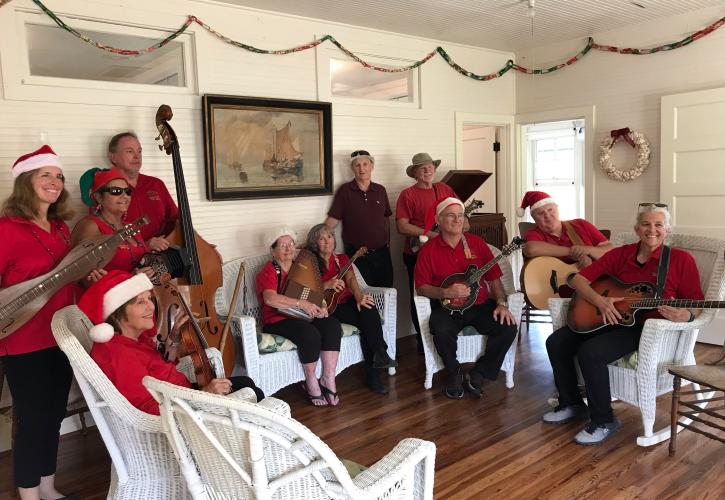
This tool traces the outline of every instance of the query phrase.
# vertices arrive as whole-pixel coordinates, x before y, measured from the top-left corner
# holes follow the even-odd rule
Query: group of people
[[[159,408],[140,383],[145,374],[185,386],[192,386],[156,349],[156,316],[149,270],[141,267],[143,253],[166,250],[178,210],[162,180],[141,174],[142,152],[138,138],[130,131],[113,136],[107,152],[112,168],[88,170],[80,179],[82,197],[90,210],[71,232],[65,221],[73,217],[60,159],[48,145],[19,158],[12,166],[13,192],[4,202],[0,219],[0,239],[14,243],[0,246],[0,286],[5,288],[45,274],[57,266],[74,245],[92,236],[111,233],[144,214],[151,221],[123,243],[105,268],[92,270],[81,284],[72,283],[55,293],[33,318],[0,341],[0,353],[18,418],[14,457],[16,486],[22,499],[61,498],[54,481],[60,424],[63,420],[72,374],[67,358],[56,346],[50,326],[53,313],[74,302],[93,321],[91,357],[136,408],[156,414]],[[369,286],[393,287],[390,223],[392,212],[385,186],[371,182],[376,160],[368,151],[357,150],[349,158],[354,179],[338,187],[324,223],[310,228],[303,246],[314,254],[324,288],[341,294],[336,310],[283,295],[282,288],[301,242],[294,231],[281,228],[270,233],[266,241],[271,259],[255,276],[264,332],[285,336],[295,344],[304,375],[303,389],[314,406],[336,406],[340,402],[335,379],[343,322],[357,327],[364,357],[366,385],[375,393],[387,394],[381,371],[397,364],[388,354],[379,315],[372,297],[363,292],[351,268],[341,275],[350,258],[363,245],[369,250],[354,263]],[[494,257],[483,239],[468,232],[463,203],[448,185],[433,180],[439,162],[426,153],[417,153],[405,173],[416,182],[401,192],[396,205],[396,228],[405,239],[402,259],[407,269],[412,318],[421,347],[420,332],[412,292],[431,299],[430,331],[446,372],[445,396],[461,400],[467,391],[480,399],[485,381],[494,381],[516,334],[516,320],[509,311],[498,265],[493,265],[482,278],[472,306],[460,314],[451,314],[440,301],[471,298],[472,289],[462,283],[441,287],[447,276],[485,265]],[[618,299],[597,294],[589,284],[605,273],[625,281],[656,281],[659,261],[671,221],[667,207],[659,203],[640,203],[634,228],[641,241],[616,248],[591,224],[582,219],[560,221],[556,202],[544,192],[532,191],[525,194],[520,210],[529,209],[537,227],[526,233],[525,258],[547,255],[575,263],[580,270],[572,282],[577,292],[600,309],[608,326],[594,335],[582,336],[565,327],[554,332],[546,341],[560,404],[542,417],[545,423],[555,424],[586,417],[591,421],[574,439],[583,445],[601,442],[619,427],[610,404],[607,364],[637,348],[641,325],[626,329],[616,324],[621,317],[614,304]],[[703,299],[694,259],[685,252],[672,248],[663,297]],[[485,352],[469,371],[464,371],[457,359],[457,334],[469,325],[488,337]],[[199,389],[223,395],[250,386],[261,400],[264,396],[247,377],[217,378]],[[648,315],[675,321],[692,321],[699,311],[663,306]],[[279,310],[292,307],[305,311],[311,322],[283,315]],[[584,377],[587,401],[585,405],[577,383],[575,357]],[[342,223],[343,252],[336,252],[335,228]],[[192,319],[179,316],[176,328]],[[318,361],[321,365],[321,378],[315,377]]]

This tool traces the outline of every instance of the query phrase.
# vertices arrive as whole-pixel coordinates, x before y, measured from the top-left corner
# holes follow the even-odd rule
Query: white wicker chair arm
[[[231,315],[231,331],[234,338],[240,340],[243,347],[244,364],[248,376],[257,382],[258,375],[258,366],[260,354],[258,348],[256,319],[251,316],[246,316]],[[237,347],[240,342],[236,342]]]
[[[418,312],[418,317],[422,316],[429,317],[431,312],[430,298],[423,296],[416,296],[415,301]]]
[[[408,468],[422,467],[420,473],[415,475],[424,477],[427,468],[432,476],[436,450],[435,443],[415,438],[407,438],[402,440],[387,454],[377,462],[354,478],[353,484],[366,492],[365,498],[389,498],[384,493],[402,479],[404,470]]]
[[[264,398],[260,403],[259,401],[259,406],[264,407],[276,413],[287,417],[291,417],[291,410],[289,405],[284,401],[270,396]]]
[[[524,294],[519,292],[518,292],[507,295],[508,308],[510,312],[511,312],[517,323],[517,325],[521,317],[525,301]]]
[[[552,298],[548,300],[549,311],[552,319],[553,330],[555,331],[560,328],[566,325],[567,319],[568,306],[571,299]]]
[[[391,288],[365,286],[361,286],[360,289],[362,293],[371,295],[373,298],[380,315],[383,320],[387,317],[389,312],[387,309],[394,303],[392,299],[397,292],[395,289]]]

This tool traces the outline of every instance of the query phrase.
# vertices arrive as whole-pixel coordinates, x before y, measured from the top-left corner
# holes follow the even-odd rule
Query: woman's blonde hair
[[[2,212],[2,216],[10,216],[19,217],[27,219],[34,219],[38,214],[39,204],[38,199],[33,187],[32,182],[33,176],[38,174],[39,169],[23,173],[15,178],[12,194],[6,199],[3,205]],[[47,216],[49,220],[68,220],[72,218],[74,213],[70,205],[70,196],[64,185],[60,195],[56,202],[52,203],[49,207]]]

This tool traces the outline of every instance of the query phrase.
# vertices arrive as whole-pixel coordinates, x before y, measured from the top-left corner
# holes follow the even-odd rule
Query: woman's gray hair
[[[309,250],[316,254],[319,254],[318,240],[323,233],[329,233],[333,238],[335,237],[334,230],[325,224],[321,223],[314,226],[310,229],[307,236],[305,248]]]
[[[664,221],[665,229],[669,232],[671,229],[671,216],[669,211],[667,207],[661,207],[653,204],[651,205],[640,206],[637,214],[634,228],[636,229],[642,222],[642,214],[647,213],[660,213],[664,214]]]

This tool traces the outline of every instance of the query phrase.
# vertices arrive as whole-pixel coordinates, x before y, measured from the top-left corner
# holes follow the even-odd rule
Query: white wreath
[[[609,178],[621,182],[628,182],[637,178],[648,168],[650,155],[650,144],[641,132],[631,131],[626,134],[634,143],[637,157],[636,165],[627,170],[621,170],[616,168],[613,164],[611,158],[611,149],[616,139],[609,136],[600,143],[600,166]]]

